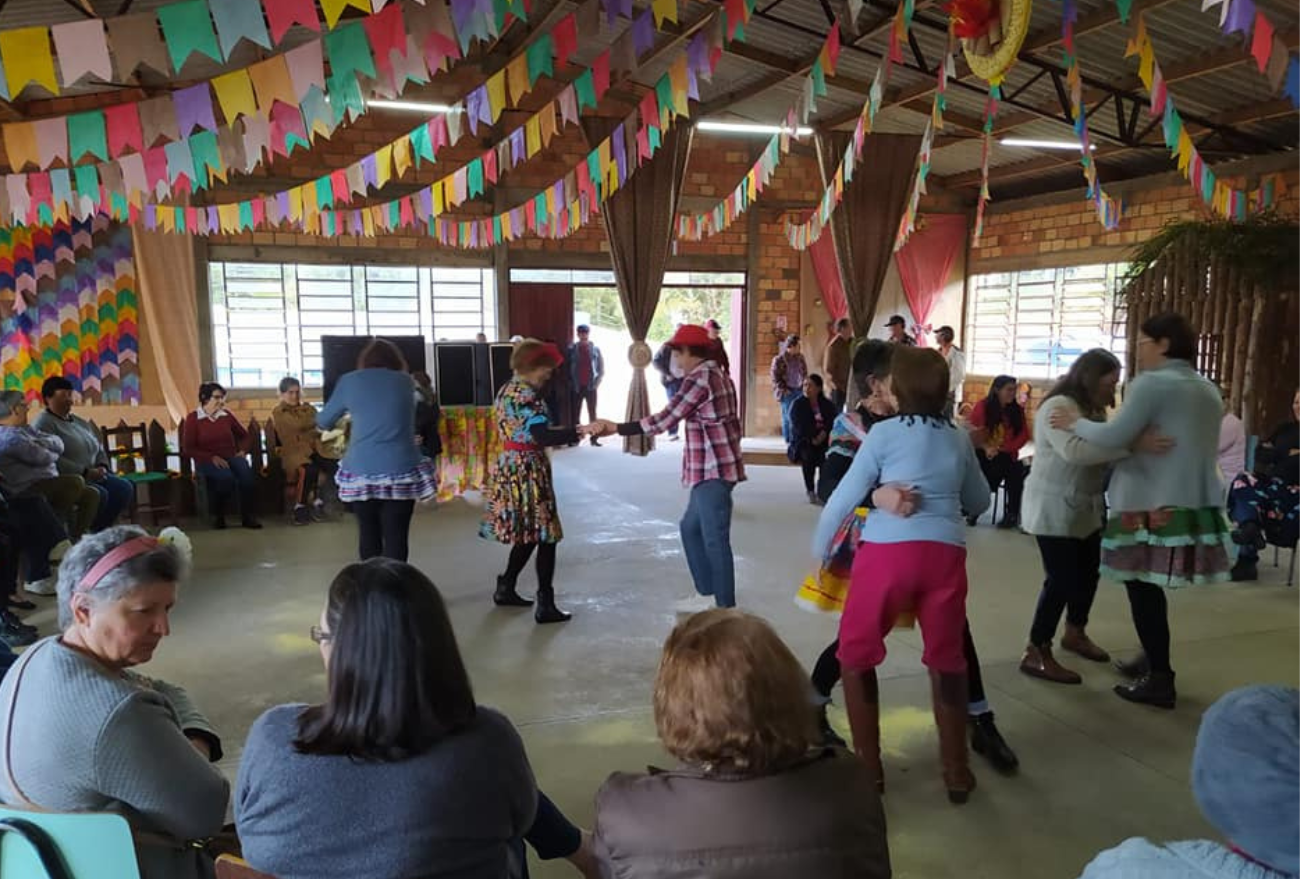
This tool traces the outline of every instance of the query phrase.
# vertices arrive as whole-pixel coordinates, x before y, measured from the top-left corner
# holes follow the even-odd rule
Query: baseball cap
[[[679,327],[667,344],[672,348],[691,347],[706,348],[712,345],[713,341],[709,338],[707,328],[697,325],[687,324]]]
[[[896,314],[891,316],[887,323],[883,326],[888,327],[896,325],[906,326],[906,320],[900,315]]]
[[[722,328],[719,322],[715,319],[710,319],[705,323],[705,327],[711,329],[720,331]]]
[[[581,324],[576,327],[576,331],[579,333],[590,333],[590,327],[585,324]]]

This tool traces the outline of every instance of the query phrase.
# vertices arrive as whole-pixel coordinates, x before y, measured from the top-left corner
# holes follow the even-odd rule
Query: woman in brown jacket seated
[[[282,379],[279,385],[281,401],[270,414],[276,437],[276,455],[280,458],[286,479],[298,485],[292,520],[296,526],[324,520],[324,504],[319,494],[319,482],[322,475],[332,476],[337,472],[338,462],[322,443],[321,432],[316,423],[316,408],[303,401],[301,384],[297,378],[291,376]]]
[[[814,747],[821,740],[805,671],[767,622],[731,608],[701,612],[678,625],[666,642],[654,690],[654,712],[659,737],[668,752],[682,764],[677,770],[613,774],[596,794],[596,855],[607,879],[790,879],[887,879],[891,874],[882,803],[864,763],[843,749]]]

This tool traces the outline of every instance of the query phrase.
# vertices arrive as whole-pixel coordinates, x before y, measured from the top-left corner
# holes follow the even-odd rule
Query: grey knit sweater
[[[99,434],[89,422],[73,414],[64,419],[45,409],[31,423],[39,431],[59,437],[63,443],[63,452],[57,463],[59,474],[82,476],[88,470],[94,467],[108,468],[109,462]]]
[[[0,685],[0,755],[5,755],[23,797],[41,808],[57,811],[113,811],[124,815],[136,830],[187,840],[212,836],[221,829],[229,796],[229,781],[188,742],[186,730],[216,741],[210,725],[181,688],[130,673],[119,673],[51,637],[36,643],[20,679],[15,666]],[[208,874],[210,867],[191,850],[149,844],[139,849],[143,879],[187,879]],[[7,773],[0,771],[0,800],[16,805],[22,802],[9,785]],[[12,742],[8,736],[12,714]]]

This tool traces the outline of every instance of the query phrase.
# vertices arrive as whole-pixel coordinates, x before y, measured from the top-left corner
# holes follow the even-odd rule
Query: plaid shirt
[[[683,456],[683,486],[690,487],[708,480],[719,479],[734,483],[745,480],[740,446],[741,434],[735,388],[729,376],[713,361],[709,359],[684,376],[681,387],[663,411],[641,420],[640,425],[645,434],[658,434],[669,430],[680,422],[685,422],[685,448]]]

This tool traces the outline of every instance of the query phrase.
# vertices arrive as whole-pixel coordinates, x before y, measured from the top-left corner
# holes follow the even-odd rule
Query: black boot
[[[822,737],[821,744],[828,747],[831,746],[843,748],[847,748],[847,743],[837,732],[830,723],[827,712],[827,706],[823,705],[818,710],[818,715],[819,729]]]
[[[1014,773],[1019,764],[1018,758],[1003,738],[996,726],[993,712],[989,711],[969,718],[971,749],[986,758],[997,771],[1005,774]]]
[[[515,583],[509,580],[502,574],[497,579],[496,587],[493,598],[494,603],[498,606],[507,607],[529,607],[533,605],[533,601],[518,594]]]
[[[1164,672],[1150,671],[1133,682],[1115,685],[1114,692],[1127,701],[1173,710],[1176,706],[1175,675],[1172,671]]]
[[[1150,670],[1150,665],[1144,652],[1139,652],[1131,661],[1115,660],[1114,666],[1119,673],[1125,677],[1132,679],[1137,679],[1147,674]]]
[[[1258,521],[1250,520],[1240,524],[1237,530],[1231,534],[1233,542],[1243,546],[1252,546],[1257,550],[1263,550],[1266,546],[1266,540],[1263,534]]]
[[[1258,580],[1258,570],[1256,561],[1239,558],[1230,571],[1231,581],[1236,582],[1246,582]]]
[[[535,621],[540,624],[564,622],[570,620],[572,615],[562,611],[555,605],[553,587],[539,587],[536,598]]]
[[[218,494],[214,494],[211,500],[211,504],[213,517],[213,527],[218,530],[224,530],[227,526],[225,515],[227,499],[224,495]]]

